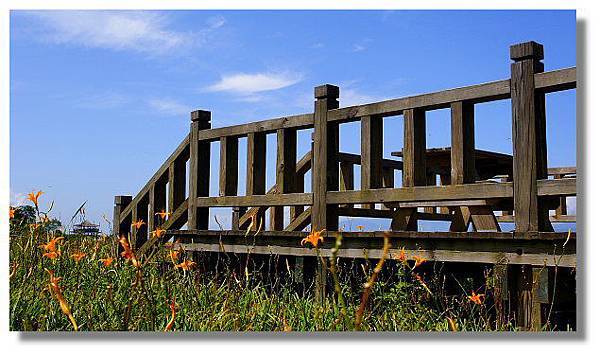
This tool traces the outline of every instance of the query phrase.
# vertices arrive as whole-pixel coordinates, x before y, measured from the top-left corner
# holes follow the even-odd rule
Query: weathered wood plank
[[[226,137],[222,137],[220,141],[220,162],[219,185],[219,196],[233,196],[237,195],[238,175],[238,144],[239,140],[235,137],[228,136]]]
[[[551,179],[537,180],[537,192],[538,196],[575,196],[577,193],[577,178],[564,178],[562,179]]]
[[[327,206],[326,195],[328,190],[330,191],[339,189],[339,169],[337,161],[337,155],[339,151],[339,126],[335,124],[328,124],[328,111],[339,107],[339,88],[332,85],[324,85],[315,88],[315,106],[314,121],[312,171],[312,182],[313,198],[311,223],[314,230],[328,229],[329,230],[338,230],[338,225],[337,206]]]
[[[382,183],[382,170],[383,148],[383,119],[379,116],[365,116],[361,118],[361,189],[366,190],[374,188],[380,188]],[[362,208],[374,208],[374,204],[365,204]]]
[[[427,186],[422,186],[402,188],[387,188],[375,189],[364,191],[331,191],[327,193],[327,203],[333,204],[364,203],[402,202],[451,201],[462,201],[459,203],[467,203],[462,200],[468,200],[472,199],[476,200],[511,197],[513,193],[512,183],[482,183],[463,185]]]
[[[113,216],[113,236],[119,237],[122,235],[126,235],[130,228],[124,229],[122,223],[123,219],[127,216],[122,212],[129,206],[132,200],[132,196],[126,195],[115,196],[114,203],[115,203],[114,207]]]
[[[307,209],[303,211],[300,215],[291,219],[290,223],[286,226],[284,230],[287,231],[298,231],[302,230],[307,227],[310,223],[311,216],[312,212],[310,207],[307,208]]]
[[[276,206],[280,206],[311,205],[313,202],[313,193],[290,193],[286,194],[273,194],[261,195],[239,196],[200,197],[197,200],[197,206],[204,207],[237,207]]]
[[[451,179],[451,184],[463,184],[475,182],[475,140],[474,117],[474,104],[460,101],[452,103],[451,108]]]
[[[215,128],[200,132],[198,138],[201,140],[212,141],[216,141],[223,137],[239,138],[254,132],[269,133],[274,133],[279,129],[291,128],[300,129],[305,129],[313,126],[313,113],[308,113],[266,120],[244,124],[225,127]]]
[[[543,70],[543,65],[540,61],[543,57],[543,47],[535,42],[526,42],[511,47],[511,57],[515,62],[511,64],[511,92],[513,136],[513,170],[515,229],[521,231],[551,230],[552,226],[549,222],[547,210],[537,197],[537,180],[547,178],[547,158],[546,149],[545,116],[542,95],[536,95],[535,91],[534,74]]]
[[[198,136],[199,132],[211,128],[211,112],[207,111],[198,110],[191,113],[190,136],[190,156],[188,186],[188,192],[190,197],[188,206],[187,223],[189,229],[204,229],[208,228],[209,209],[205,208],[199,208],[195,205],[196,197],[209,196],[210,176],[210,143],[205,141],[199,141]]]
[[[246,186],[246,195],[265,195],[266,177],[266,133],[262,132],[253,132],[248,134],[247,145],[247,163]],[[256,220],[258,222],[253,224],[252,229],[255,230],[259,227],[260,223],[258,221],[265,223],[265,209],[256,209],[252,215]],[[244,218],[245,214],[239,217],[239,228],[246,228],[247,223],[246,223]]]
[[[293,129],[279,129],[277,132],[277,146],[276,179],[277,193],[284,194],[296,191],[296,166],[297,144],[297,131]],[[270,227],[271,230],[282,230],[284,226],[284,210],[282,206],[275,206],[270,209],[271,222]]]

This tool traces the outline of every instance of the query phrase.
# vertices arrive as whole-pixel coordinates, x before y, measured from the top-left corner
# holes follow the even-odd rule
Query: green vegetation
[[[98,238],[67,236],[63,239],[44,225],[50,221],[36,210],[34,221],[15,217],[11,221],[10,250],[10,329],[26,331],[57,330],[107,330],[246,331],[335,331],[352,330],[427,331],[468,330],[475,331],[507,329],[511,326],[498,326],[495,319],[492,287],[486,283],[475,286],[472,280],[455,281],[461,288],[453,295],[446,295],[443,286],[445,280],[437,276],[432,263],[425,261],[420,265],[399,255],[396,260],[380,261],[381,271],[369,260],[336,260],[332,268],[331,260],[315,258],[317,262],[326,263],[331,290],[322,301],[316,301],[313,287],[298,281],[297,268],[291,267],[284,257],[235,255],[195,254],[170,249],[163,245],[151,248],[143,255],[127,254],[128,244],[125,240],[125,253],[120,253],[116,239],[105,236]],[[355,324],[358,313],[361,320]],[[371,293],[366,298],[365,289]]]

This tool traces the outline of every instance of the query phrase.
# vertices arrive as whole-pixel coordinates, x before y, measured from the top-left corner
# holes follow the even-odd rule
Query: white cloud
[[[170,20],[167,15],[145,11],[34,11],[28,13],[39,20],[42,27],[41,38],[50,42],[60,44],[74,44],[88,47],[118,50],[130,50],[153,55],[167,54],[185,46],[203,41],[207,33],[224,25],[225,19],[221,17],[210,18],[207,22],[207,28],[200,33],[187,33],[169,29]]]
[[[348,88],[340,87],[340,106],[344,107],[370,103],[383,100],[381,97],[373,95],[363,93],[353,88]]]
[[[267,72],[263,73],[239,73],[222,76],[220,81],[206,88],[207,91],[219,92],[220,91],[230,92],[242,95],[251,95],[258,92],[277,90],[296,84],[302,80],[302,75],[297,73],[282,72],[280,73],[272,73]]]
[[[187,106],[175,100],[168,98],[155,98],[147,100],[148,105],[153,109],[157,110],[159,113],[172,116],[189,115],[192,110]]]
[[[352,52],[359,52],[363,51],[367,49],[367,45],[372,41],[369,37],[358,42],[353,44],[352,48]]]

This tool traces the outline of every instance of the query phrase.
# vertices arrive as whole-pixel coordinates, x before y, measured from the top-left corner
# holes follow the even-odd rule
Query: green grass
[[[54,294],[49,291],[49,276],[45,269],[54,271],[56,277],[62,278],[59,284],[80,331],[163,331],[171,314],[169,303],[174,298],[177,306],[174,327],[176,331],[336,331],[353,330],[355,318],[364,290],[363,285],[373,273],[374,264],[366,260],[345,261],[338,264],[339,292],[331,290],[322,302],[316,301],[312,291],[300,292],[294,268],[286,268],[277,256],[256,258],[245,273],[246,255],[221,255],[215,267],[215,256],[182,254],[179,261],[194,258],[199,264],[191,271],[176,270],[164,245],[141,257],[143,265],[139,270],[117,254],[117,240],[109,237],[99,239],[71,236],[60,244],[61,257],[53,260],[45,257],[39,245],[51,239],[51,233],[33,230],[28,226],[12,226],[10,240],[10,329],[22,331],[73,331],[73,326],[62,311]],[[456,295],[446,295],[431,265],[425,264],[411,272],[410,266],[395,260],[388,260],[374,285],[358,329],[374,331],[448,331],[451,319],[459,330],[482,331],[512,328],[508,325],[498,329],[494,320],[494,306],[489,286],[475,284]],[[465,294],[473,288],[486,295],[486,301],[482,306],[470,302]],[[87,254],[78,264],[70,257],[77,250]],[[116,258],[108,268],[97,260],[109,256]],[[414,277],[417,272],[423,276],[428,289]]]

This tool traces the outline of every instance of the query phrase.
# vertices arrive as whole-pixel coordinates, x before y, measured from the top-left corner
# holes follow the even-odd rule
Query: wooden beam
[[[219,186],[219,196],[233,196],[237,195],[238,175],[238,138],[229,136],[220,138],[220,163]]]
[[[366,190],[374,188],[380,188],[382,183],[382,170],[383,148],[383,119],[379,116],[365,116],[361,118],[361,190]],[[365,204],[362,208],[374,208],[374,204]]]
[[[475,182],[475,141],[474,118],[474,104],[461,101],[451,103],[451,135],[452,139],[451,156],[451,184],[463,184]]]
[[[283,194],[296,191],[296,166],[297,144],[297,132],[293,129],[281,129],[277,131],[277,154],[276,177],[276,193]],[[284,226],[283,206],[275,206],[271,208],[271,217],[270,230],[282,230]]]
[[[188,182],[190,199],[189,197],[187,220],[188,229],[208,229],[209,217],[209,212],[208,208],[199,208],[195,205],[196,197],[209,196],[210,178],[210,142],[198,140],[199,131],[210,129],[211,125],[211,111],[206,111],[198,110],[191,113],[190,136],[190,153],[189,176]]]
[[[374,189],[366,191],[331,191],[327,193],[327,203],[331,204],[368,203],[401,202],[418,202],[441,201],[462,201],[459,203],[466,203],[462,200],[479,200],[511,197],[513,193],[512,183],[483,183],[463,185],[429,186],[423,186],[400,188],[388,188]]]
[[[540,61],[543,57],[543,46],[532,41],[511,46],[511,58],[515,61],[511,66],[511,91],[513,134],[513,167],[515,230],[524,231],[553,230],[548,218],[548,209],[538,199],[537,179],[547,179],[547,163],[545,121],[545,106],[542,94],[535,94],[534,73],[543,71],[543,65]]]
[[[332,85],[324,85],[315,88],[315,104],[314,123],[315,125],[313,137],[312,180],[313,197],[312,214],[311,222],[313,230],[337,230],[339,224],[337,212],[337,206],[327,206],[326,196],[328,191],[334,191],[339,189],[339,170],[337,160],[337,155],[339,151],[339,126],[335,124],[328,124],[328,111],[339,107],[338,96],[339,98],[339,88]]]
[[[340,162],[340,191],[350,191],[354,190],[354,164],[346,161],[342,161],[344,162]],[[353,207],[353,205],[343,205],[342,207]]]
[[[253,132],[248,134],[247,145],[247,163],[246,186],[246,195],[265,195],[266,177],[266,134],[262,132]],[[264,225],[265,221],[265,208],[257,209],[253,216],[257,222],[253,224],[252,229],[255,230],[259,227],[261,220]],[[242,214],[239,221],[239,228],[246,228],[246,224]]]
[[[115,196],[114,202],[113,223],[113,234],[115,237],[119,237],[124,234],[127,234],[130,228],[124,229],[121,222],[123,220],[122,215],[124,218],[123,212],[128,206],[132,200],[132,196],[126,195]]]
[[[404,138],[403,161],[403,187],[426,186],[426,124],[425,111],[413,109],[404,110]]]
[[[244,207],[267,206],[280,206],[311,205],[313,202],[313,193],[290,193],[286,194],[273,194],[261,195],[239,196],[202,197],[197,198],[197,206],[202,207]]]
[[[169,167],[169,172],[168,179],[169,177],[168,200],[168,209],[170,213],[173,213],[180,205],[185,199],[186,189],[186,160],[181,156],[172,162]]]

